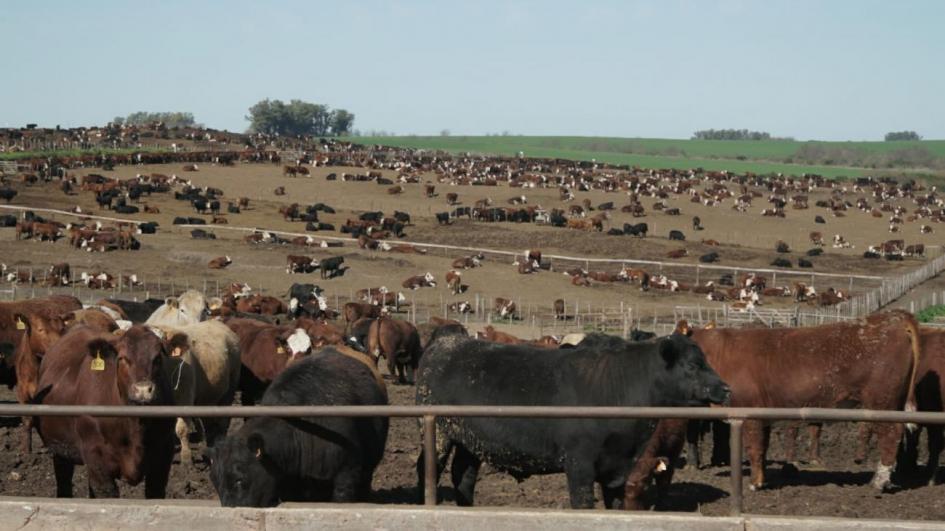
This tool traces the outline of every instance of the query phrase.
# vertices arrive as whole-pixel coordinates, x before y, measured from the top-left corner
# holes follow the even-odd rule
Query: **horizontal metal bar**
[[[373,417],[421,417],[427,415],[443,417],[534,418],[663,418],[767,420],[834,421],[860,421],[935,424],[945,424],[945,412],[912,412],[877,410],[808,408],[793,409],[787,408],[659,407],[596,407],[449,405],[387,406],[154,406],[41,405],[0,404],[0,416],[81,416],[144,417]]]

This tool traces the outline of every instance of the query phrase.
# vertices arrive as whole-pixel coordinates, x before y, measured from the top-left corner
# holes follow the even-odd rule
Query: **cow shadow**
[[[661,499],[655,501],[655,509],[661,511],[686,512],[693,512],[698,511],[700,506],[713,503],[718,500],[729,496],[728,492],[713,486],[700,483],[684,482],[675,482],[670,485],[665,494]]]
[[[783,463],[769,463],[765,468],[766,491],[784,487],[803,486],[813,487],[829,485],[846,486],[862,486],[868,484],[872,479],[874,471],[852,471],[813,469],[798,469],[792,465],[785,467]],[[724,469],[715,473],[716,477],[730,477],[731,473],[730,469],[727,465]],[[751,475],[750,467],[743,466],[743,477],[747,480]]]

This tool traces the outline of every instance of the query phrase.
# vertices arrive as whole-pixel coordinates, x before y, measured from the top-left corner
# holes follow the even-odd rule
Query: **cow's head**
[[[685,334],[675,333],[660,339],[657,343],[660,367],[655,376],[656,389],[660,390],[662,400],[667,402],[663,405],[684,406],[696,406],[714,403],[719,404],[727,402],[730,396],[730,388],[708,364],[702,349]]]
[[[245,429],[238,434],[228,437],[208,450],[211,466],[211,480],[219,496],[221,505],[225,507],[269,507],[279,504],[278,485],[282,473],[267,451],[265,439],[262,433],[254,431],[244,436]]]
[[[107,373],[109,365],[114,365],[116,373],[116,382],[120,396],[130,403],[145,405],[156,403],[162,396],[164,388],[162,370],[166,355],[164,342],[151,330],[142,326],[133,326],[121,335],[110,339],[94,338],[87,346],[88,367],[90,371]]]

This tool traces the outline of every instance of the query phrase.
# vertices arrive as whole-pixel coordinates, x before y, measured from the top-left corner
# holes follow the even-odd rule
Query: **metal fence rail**
[[[40,405],[0,404],[0,416],[87,416],[110,417],[294,417],[418,417],[423,419],[424,483],[424,504],[436,505],[437,474],[435,421],[437,417],[530,418],[623,418],[670,418],[722,420],[730,422],[731,515],[741,515],[743,508],[743,472],[742,423],[747,420],[780,420],[914,423],[919,424],[945,424],[945,412],[910,412],[898,411],[809,408],[654,407],[536,406],[440,405],[390,406],[164,406]]]

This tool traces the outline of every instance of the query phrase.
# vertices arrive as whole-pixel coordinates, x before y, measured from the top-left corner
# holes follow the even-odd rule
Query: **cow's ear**
[[[177,299],[173,297],[168,297],[165,301],[165,305],[166,305],[171,308],[177,308],[179,307],[179,303]]]
[[[102,338],[96,338],[88,342],[87,349],[88,356],[94,359],[107,359],[116,355],[117,351],[115,345],[109,340]]]
[[[257,433],[252,433],[247,439],[247,444],[249,449],[257,459],[262,459],[265,452],[265,445],[263,437]]]
[[[666,368],[668,369],[673,367],[676,362],[679,355],[679,351],[675,341],[670,338],[662,338],[659,343],[659,349],[660,355],[666,363]]]
[[[183,356],[189,349],[189,338],[185,333],[177,332],[166,341],[166,349],[168,354],[173,357]]]

